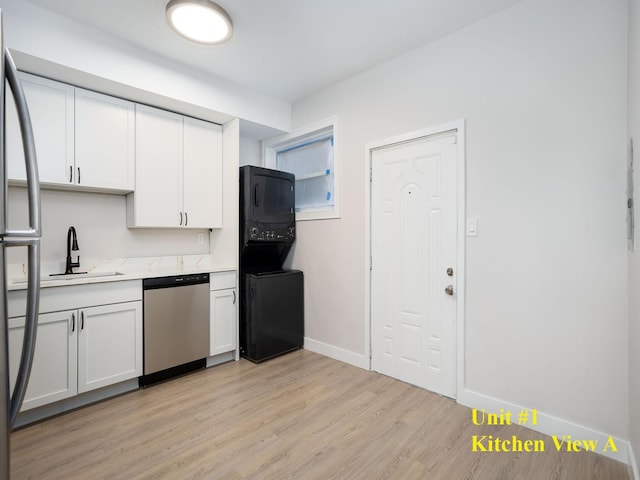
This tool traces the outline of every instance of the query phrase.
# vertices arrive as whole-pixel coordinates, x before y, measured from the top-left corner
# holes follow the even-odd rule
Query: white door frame
[[[457,260],[456,271],[457,281],[456,302],[456,399],[464,390],[464,343],[465,293],[465,248],[466,196],[465,124],[464,119],[374,141],[365,146],[366,165],[365,186],[365,243],[364,247],[365,317],[364,321],[365,340],[365,356],[368,356],[368,369],[371,370],[371,269],[371,183],[372,151],[388,146],[451,131],[457,131],[458,152],[457,157],[457,202],[458,206],[457,219]]]

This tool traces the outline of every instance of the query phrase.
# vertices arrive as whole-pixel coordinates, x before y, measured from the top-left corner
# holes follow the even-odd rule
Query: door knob
[[[452,296],[454,294],[453,285],[448,285],[444,290],[446,294]]]

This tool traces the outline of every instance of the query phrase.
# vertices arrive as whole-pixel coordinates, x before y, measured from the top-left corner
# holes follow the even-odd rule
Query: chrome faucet
[[[76,232],[75,227],[70,226],[68,230],[67,237],[66,251],[67,255],[66,260],[66,267],[65,274],[70,274],[74,273],[72,269],[80,266],[80,256],[78,255],[77,261],[73,263],[71,256],[71,251],[79,251]]]

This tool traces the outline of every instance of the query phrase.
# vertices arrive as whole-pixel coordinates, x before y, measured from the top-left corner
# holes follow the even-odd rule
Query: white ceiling
[[[34,3],[102,30],[144,49],[226,80],[293,102],[309,94],[367,69],[376,64],[423,45],[512,5],[522,0],[219,0],[219,4],[232,16],[235,34],[227,44],[219,46],[202,46],[191,43],[177,36],[166,25],[164,11],[167,0],[29,0]]]

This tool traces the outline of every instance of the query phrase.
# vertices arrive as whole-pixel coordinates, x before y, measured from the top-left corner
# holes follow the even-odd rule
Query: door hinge
[[[372,258],[370,255],[370,261],[369,268],[371,272],[372,270]]]
[[[372,165],[370,165],[369,174],[370,174],[369,177],[369,181],[372,182],[373,176],[373,172]]]

